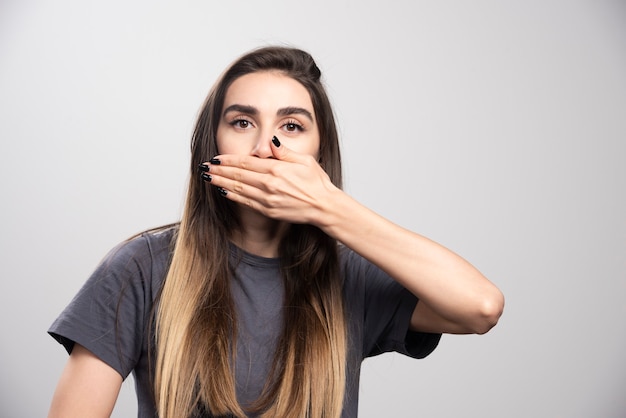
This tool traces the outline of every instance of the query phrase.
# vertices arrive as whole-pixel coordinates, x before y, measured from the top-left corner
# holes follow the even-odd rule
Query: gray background
[[[626,145],[626,4],[622,1],[354,1],[274,2],[1,0],[0,5],[0,130],[1,244],[0,317],[0,415],[4,417],[44,417],[67,354],[45,332],[110,247],[137,231],[179,219],[184,193],[190,131],[206,93],[224,67],[248,48],[280,42],[305,48],[317,58],[338,116],[346,165],[347,191],[366,205],[394,221],[442,243],[469,259],[504,291],[508,304],[499,325],[486,336],[445,336],[437,350],[425,360],[415,362],[393,354],[365,361],[361,392],[361,417],[617,417],[626,415],[626,220]],[[132,381],[125,382],[114,417],[132,416],[136,411]]]

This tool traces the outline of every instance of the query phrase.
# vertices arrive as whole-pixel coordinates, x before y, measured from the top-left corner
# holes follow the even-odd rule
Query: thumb
[[[298,162],[298,154],[285,146],[281,144],[280,140],[275,136],[273,136],[272,141],[272,145],[271,147],[273,155],[276,159],[288,162]]]

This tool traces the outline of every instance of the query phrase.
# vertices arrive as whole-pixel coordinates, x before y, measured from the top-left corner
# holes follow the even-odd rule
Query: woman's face
[[[320,146],[319,132],[310,95],[303,85],[297,81],[277,71],[263,71],[244,75],[235,80],[227,90],[217,132],[217,145],[219,154],[242,154],[265,158],[272,157],[270,143],[273,136],[277,136],[282,144],[297,152],[310,155],[317,159]]]

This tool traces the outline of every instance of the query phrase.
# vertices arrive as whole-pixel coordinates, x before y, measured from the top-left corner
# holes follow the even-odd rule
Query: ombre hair
[[[191,143],[190,178],[185,208],[178,231],[173,258],[160,295],[156,316],[155,397],[160,418],[188,417],[203,409],[215,416],[230,415],[244,418],[247,412],[259,413],[263,417],[340,417],[343,407],[347,339],[337,242],[315,226],[295,224],[290,226],[279,247],[280,264],[285,291],[282,329],[271,369],[261,395],[253,405],[243,407],[238,404],[235,389],[234,364],[236,360],[237,315],[229,288],[234,266],[229,264],[229,236],[240,226],[235,205],[197,175],[197,165],[218,154],[216,135],[227,90],[236,79],[246,74],[263,71],[277,71],[297,81],[308,90],[313,105],[320,138],[319,162],[337,187],[343,186],[338,136],[332,108],[321,80],[321,73],[310,54],[298,49],[285,47],[265,47],[247,53],[234,62],[222,75],[210,92],[200,112]]]

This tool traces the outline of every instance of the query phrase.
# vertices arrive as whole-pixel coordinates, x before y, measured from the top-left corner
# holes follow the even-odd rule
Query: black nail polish
[[[198,170],[202,172],[207,172],[211,169],[210,168],[207,164],[202,163],[198,165]]]
[[[273,144],[277,147],[280,147],[281,144],[279,140],[276,136],[273,136],[272,140]]]
[[[225,196],[226,196],[228,192],[224,189],[220,187],[217,188],[217,189],[220,194],[220,195]]]
[[[201,177],[204,181],[209,182],[211,182],[212,178],[211,175],[208,174],[203,172],[201,175]]]
[[[209,160],[209,163],[215,165],[220,165],[221,163],[221,161],[217,158],[213,158]]]

